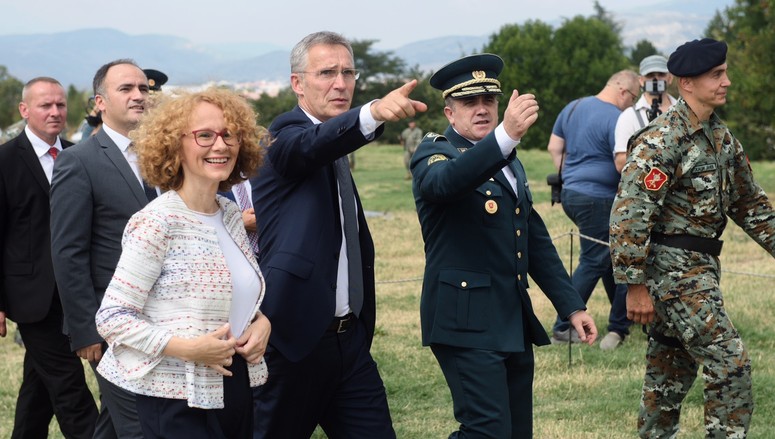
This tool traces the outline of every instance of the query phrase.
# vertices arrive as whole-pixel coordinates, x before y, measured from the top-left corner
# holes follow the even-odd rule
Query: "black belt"
[[[352,313],[350,313],[341,317],[335,317],[332,322],[326,330],[338,333],[343,333],[348,331],[353,326],[356,321],[356,316]]]
[[[676,248],[704,253],[718,257],[721,252],[723,241],[711,238],[706,238],[683,234],[677,235],[667,235],[655,232],[651,232],[651,242]]]

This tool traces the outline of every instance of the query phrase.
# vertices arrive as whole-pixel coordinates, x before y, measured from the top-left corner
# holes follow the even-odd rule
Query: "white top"
[[[242,328],[246,328],[255,315],[254,308],[258,301],[261,288],[261,283],[257,274],[247,259],[247,257],[237,245],[225,226],[223,220],[223,211],[219,210],[213,214],[206,214],[198,212],[194,212],[197,218],[204,224],[214,228],[232,278],[233,292],[229,317],[229,321],[235,338],[239,338],[242,334]]]
[[[618,153],[626,153],[628,141],[633,134],[642,128],[637,115],[635,111],[639,112],[645,126],[649,124],[647,112],[651,107],[651,103],[647,98],[648,94],[644,92],[636,103],[634,107],[629,107],[623,111],[619,115],[615,129],[615,137],[614,156]],[[668,94],[664,94],[670,101],[670,107],[676,103],[676,99]]]

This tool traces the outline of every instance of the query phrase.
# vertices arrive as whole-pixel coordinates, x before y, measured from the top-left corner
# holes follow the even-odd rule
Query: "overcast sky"
[[[350,39],[377,40],[376,49],[390,50],[410,42],[450,35],[489,35],[495,33],[505,24],[521,23],[531,18],[554,24],[577,15],[589,16],[594,13],[593,0],[390,0],[384,1],[362,0],[356,2],[307,0],[220,0],[210,1],[188,0],[136,0],[132,1],[54,0],[9,1],[3,0],[0,5],[4,17],[0,22],[0,35],[52,33],[87,28],[113,28],[131,35],[153,34],[174,35],[202,44],[247,42],[272,44],[287,50],[304,36],[314,31],[327,30],[339,32]],[[711,17],[717,7],[734,4],[734,0],[653,0],[647,3],[618,0],[599,0],[602,6],[620,18],[639,16],[646,17],[663,9],[692,6],[691,13]]]

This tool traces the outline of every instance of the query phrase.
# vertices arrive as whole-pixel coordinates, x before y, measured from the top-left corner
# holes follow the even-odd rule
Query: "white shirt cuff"
[[[501,123],[495,128],[495,137],[498,144],[504,157],[507,158],[515,148],[521,141],[521,139],[513,139],[507,134],[505,129]]]
[[[373,138],[374,134],[378,127],[382,125],[385,121],[376,121],[372,116],[370,109],[371,105],[377,100],[374,100],[362,106],[360,111],[359,118],[359,127],[362,134],[369,140]]]

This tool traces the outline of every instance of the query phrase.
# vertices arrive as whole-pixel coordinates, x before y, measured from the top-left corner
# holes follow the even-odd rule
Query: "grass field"
[[[378,312],[377,331],[372,352],[379,365],[386,386],[395,428],[400,439],[446,438],[456,426],[452,413],[451,398],[438,366],[429,349],[421,346],[418,309],[424,260],[422,240],[411,194],[411,181],[405,180],[400,147],[392,145],[371,145],[358,152],[354,175],[366,210],[379,213],[368,219],[378,253],[376,265]],[[572,361],[570,365],[568,346],[548,346],[536,349],[536,370],[534,408],[535,437],[555,439],[635,438],[635,422],[644,367],[645,337],[636,326],[631,337],[616,351],[604,352],[597,346],[573,346],[570,350]],[[775,307],[772,287],[775,276],[775,261],[733,224],[727,229],[722,260],[723,274],[722,285],[728,310],[751,354],[756,407],[749,438],[775,438],[775,425],[770,421],[775,415],[775,328],[771,322]],[[578,252],[578,240],[568,234],[574,228],[559,206],[551,207],[545,176],[553,170],[550,159],[545,150],[521,151],[519,155],[527,170],[537,209],[547,223],[563,260],[569,262],[572,238],[574,252]],[[0,376],[6,377],[0,383],[0,438],[10,437],[16,395],[21,378],[23,351],[8,338],[0,340],[0,352],[6,360],[0,365]],[[702,438],[702,388],[698,379],[684,403],[680,438]],[[590,311],[604,336],[609,306],[603,290],[594,292],[589,304]],[[548,331],[554,319],[554,310],[539,290],[535,288],[530,292],[538,316]],[[775,193],[775,163],[753,163],[757,177],[768,193]],[[51,437],[61,437],[55,422],[51,422]],[[316,438],[326,437],[318,431]]]

